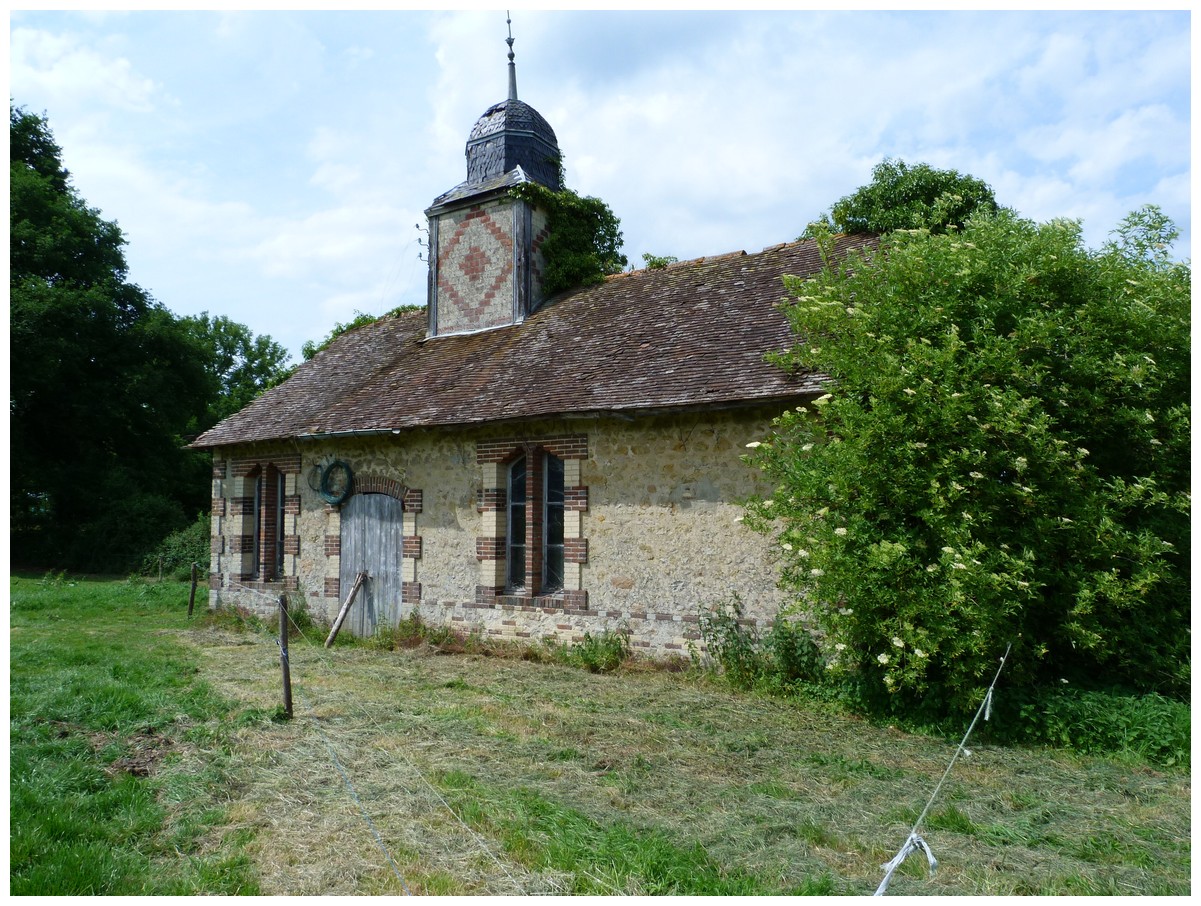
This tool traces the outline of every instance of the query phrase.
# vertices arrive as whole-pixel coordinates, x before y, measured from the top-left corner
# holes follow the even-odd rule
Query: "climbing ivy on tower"
[[[542,291],[548,297],[565,290],[601,282],[605,276],[619,272],[629,263],[621,250],[623,241],[619,219],[601,199],[590,196],[582,196],[570,189],[553,190],[538,183],[529,182],[514,187],[512,195],[545,211],[548,218],[547,229],[548,235],[542,247],[545,260]]]

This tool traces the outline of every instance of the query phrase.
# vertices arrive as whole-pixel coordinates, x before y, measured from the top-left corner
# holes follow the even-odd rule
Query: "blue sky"
[[[886,156],[958,170],[987,180],[1001,202],[1036,220],[1082,219],[1087,244],[1098,247],[1127,212],[1148,202],[1160,205],[1183,232],[1176,255],[1190,258],[1190,16],[1188,12],[740,12],[526,11],[512,11],[519,94],[545,116],[557,133],[572,189],[604,199],[620,217],[630,262],[641,266],[643,253],[690,258],[791,241],[835,200],[869,181],[872,167]],[[80,195],[126,232],[130,277],[176,314],[221,313],[271,336],[292,352],[359,312],[377,313],[425,300],[425,265],[419,258],[425,207],[465,177],[464,145],[473,122],[508,90],[504,11],[228,11],[186,12],[11,11],[9,97],[32,112],[46,113]]]

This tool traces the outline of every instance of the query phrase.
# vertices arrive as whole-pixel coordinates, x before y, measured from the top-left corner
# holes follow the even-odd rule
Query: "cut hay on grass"
[[[255,834],[249,846],[265,894],[464,894],[640,893],[656,889],[646,876],[610,857],[578,852],[551,858],[551,818],[518,827],[514,804],[520,801],[598,835],[626,829],[633,841],[653,839],[681,853],[700,853],[723,874],[753,878],[766,892],[801,889],[822,879],[837,893],[871,894],[942,775],[956,745],[865,723],[823,707],[738,693],[699,676],[638,670],[601,675],[559,665],[469,654],[440,655],[425,647],[392,651],[294,638],[290,658],[297,716],[290,722],[269,719],[280,700],[279,652],[271,638],[210,627],[181,633],[204,656],[207,678],[221,693],[260,711],[234,738],[240,784],[231,792],[237,817]],[[1188,893],[1190,871],[1189,774],[1061,753],[969,745],[972,754],[959,760],[920,830],[940,862],[932,877],[921,859],[911,857],[893,879],[889,894]]]

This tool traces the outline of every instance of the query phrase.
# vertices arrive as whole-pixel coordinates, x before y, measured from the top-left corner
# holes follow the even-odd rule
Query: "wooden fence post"
[[[195,599],[197,590],[198,578],[198,565],[194,562],[191,567],[191,588],[189,597],[188,612],[188,618],[191,619],[193,612]]]
[[[357,574],[351,590],[334,623],[324,647],[329,648],[333,643],[344,621],[361,586],[368,577],[367,571],[362,571]]]
[[[283,702],[286,719],[291,719],[293,715],[292,695],[290,677],[290,670],[288,656],[288,639],[289,631],[288,624],[287,601],[286,595],[281,594],[279,598],[279,607],[280,623],[279,640],[283,686]]]

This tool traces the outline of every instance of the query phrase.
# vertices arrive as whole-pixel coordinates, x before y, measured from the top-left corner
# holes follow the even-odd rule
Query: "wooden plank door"
[[[373,635],[381,624],[394,627],[399,623],[402,594],[403,507],[401,501],[384,494],[353,494],[341,508],[341,549],[340,586],[347,595],[358,573],[365,570],[369,577],[360,590],[347,619],[347,626],[354,635],[364,637]]]

